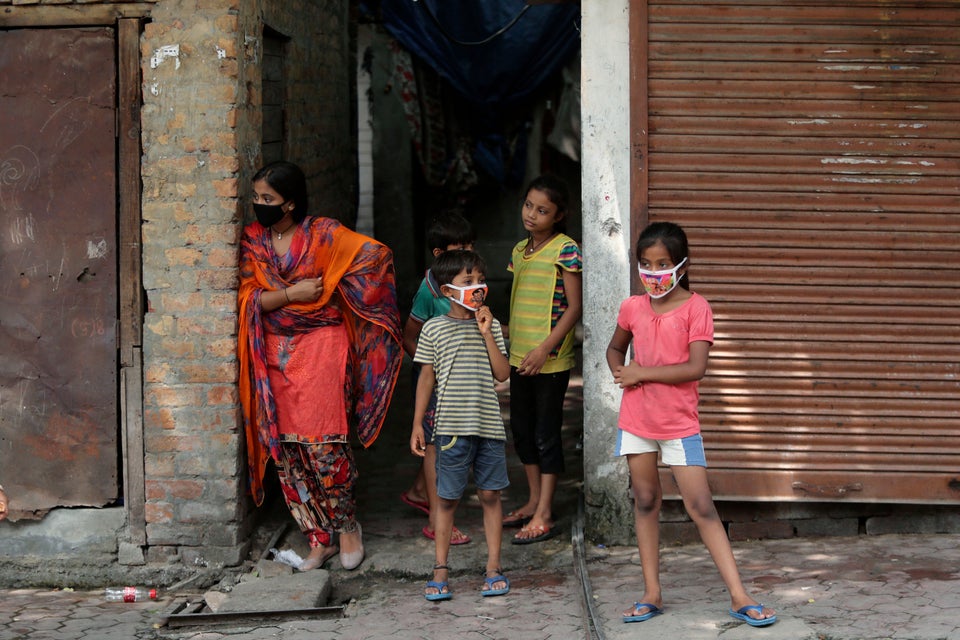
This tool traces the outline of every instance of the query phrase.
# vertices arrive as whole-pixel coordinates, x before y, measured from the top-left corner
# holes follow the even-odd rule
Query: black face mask
[[[263,227],[267,228],[271,227],[278,222],[284,217],[285,213],[282,208],[284,203],[276,205],[269,205],[258,203],[253,203],[253,207],[257,220]]]

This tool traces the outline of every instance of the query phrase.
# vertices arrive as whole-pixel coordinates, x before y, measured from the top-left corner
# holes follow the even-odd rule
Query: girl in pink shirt
[[[616,328],[605,355],[615,382],[623,389],[616,454],[627,458],[634,503],[635,526],[645,589],[639,601],[622,614],[624,622],[641,622],[662,613],[662,596],[659,575],[659,517],[662,495],[658,469],[658,456],[671,470],[688,512],[731,595],[730,615],[753,626],[766,626],[776,621],[775,612],[750,598],[742,583],[725,529],[717,513],[707,481],[705,460],[698,415],[698,382],[706,371],[709,349],[713,341],[713,320],[709,302],[689,289],[687,274],[689,266],[687,237],[682,229],[674,223],[659,222],[648,225],[638,240],[636,251],[645,295],[632,296],[621,304]],[[632,360],[626,364],[627,347],[632,350]]]

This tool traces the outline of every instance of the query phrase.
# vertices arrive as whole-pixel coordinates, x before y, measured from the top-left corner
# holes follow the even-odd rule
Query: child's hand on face
[[[614,382],[622,389],[641,386],[642,382],[639,378],[639,367],[634,363],[619,366],[613,369]]]
[[[493,315],[488,306],[480,306],[476,312],[476,317],[480,333],[484,336],[488,335],[491,331]]]

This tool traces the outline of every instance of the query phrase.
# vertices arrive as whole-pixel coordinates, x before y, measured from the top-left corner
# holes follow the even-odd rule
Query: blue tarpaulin
[[[580,11],[578,3],[529,5],[523,0],[382,0],[380,4],[385,27],[410,51],[433,68],[473,105],[500,111],[521,103],[564,66],[579,49],[579,29]]]
[[[475,163],[500,182],[522,167],[504,167],[505,121],[527,108],[539,89],[559,72],[579,51],[580,7],[575,3],[529,5],[523,0],[382,0],[363,4],[364,11],[378,4],[384,25],[403,47],[439,74],[464,101],[469,111],[476,146],[472,153]]]

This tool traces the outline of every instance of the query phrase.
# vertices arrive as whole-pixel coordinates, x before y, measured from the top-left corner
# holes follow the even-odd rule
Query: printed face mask
[[[446,286],[459,292],[459,297],[451,297],[452,301],[469,310],[473,311],[477,311],[483,304],[487,290],[487,284],[482,284],[472,285],[464,287],[460,287],[450,284]]]
[[[640,268],[638,269],[641,281],[648,295],[652,298],[656,299],[661,298],[671,292],[679,283],[680,277],[677,277],[677,272],[687,260],[686,256],[678,265],[671,269],[659,271],[651,271]]]
[[[253,203],[253,208],[257,219],[260,224],[266,228],[269,228],[278,222],[284,217],[285,213],[282,208],[285,203],[274,205],[268,205],[260,203]]]

